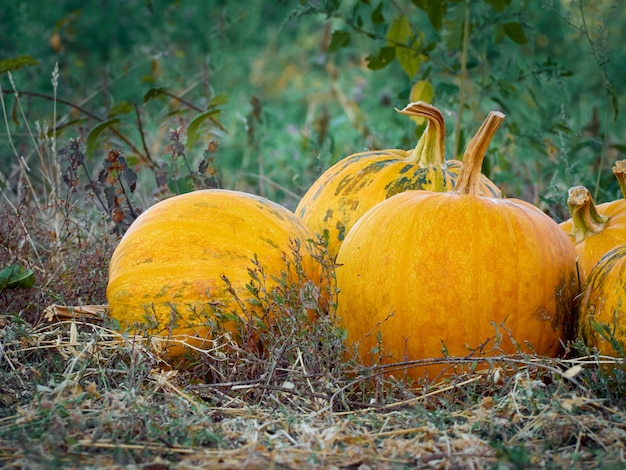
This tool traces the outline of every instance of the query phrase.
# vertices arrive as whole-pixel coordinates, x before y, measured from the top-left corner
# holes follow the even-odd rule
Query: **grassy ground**
[[[228,351],[219,345],[202,353],[191,370],[170,370],[146,343],[124,337],[107,326],[99,311],[72,312],[62,308],[47,311],[36,327],[9,316],[1,316],[3,341],[0,432],[0,462],[8,468],[313,468],[625,468],[626,420],[623,367],[613,375],[604,373],[598,363],[611,360],[588,356],[563,359],[506,356],[494,359],[490,368],[477,371],[460,371],[447,379],[414,388],[385,376],[377,369],[362,370],[340,360],[341,344],[326,321],[315,327],[315,334],[294,340],[289,334],[272,336],[262,365],[254,354],[237,348]],[[312,338],[328,341],[313,352]],[[217,373],[229,375],[226,381],[212,381]]]
[[[569,344],[561,358],[501,355],[495,348],[492,359],[452,358],[434,359],[456,368],[447,378],[413,384],[402,381],[402,367],[420,367],[433,361],[404,362],[393,370],[381,367],[364,368],[356,363],[344,344],[342,334],[333,325],[332,312],[312,323],[302,301],[302,292],[293,286],[282,285],[281,305],[267,304],[268,309],[282,309],[280,327],[257,330],[263,348],[251,348],[218,331],[214,343],[177,369],[160,357],[158,339],[120,334],[101,305],[82,306],[103,303],[108,260],[117,238],[93,230],[93,226],[72,218],[78,206],[59,201],[52,209],[4,205],[3,252],[13,254],[13,263],[28,252],[38,280],[33,288],[3,289],[0,322],[0,464],[8,468],[400,468],[624,468],[626,461],[626,369],[622,360],[596,356],[581,343]],[[50,233],[53,220],[58,222],[58,234]]]

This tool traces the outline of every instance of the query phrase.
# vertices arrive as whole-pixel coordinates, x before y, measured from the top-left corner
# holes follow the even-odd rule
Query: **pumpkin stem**
[[[579,243],[589,236],[602,231],[610,218],[599,213],[589,190],[583,186],[576,186],[569,189],[567,202],[573,223],[570,236],[574,238],[575,243]]]
[[[454,191],[459,194],[470,194],[481,195],[480,185],[482,174],[482,165],[486,151],[495,133],[506,116],[498,111],[491,111],[477,132],[470,141],[464,153],[463,162]]]
[[[623,198],[626,199],[626,160],[621,160],[616,162],[612,169],[613,174],[616,176]]]
[[[438,165],[444,165],[445,161],[445,124],[442,113],[435,107],[423,101],[417,101],[409,104],[402,110],[395,108],[398,112],[405,115],[422,117],[427,119],[427,126],[412,153],[405,159],[410,162],[417,163],[421,166]]]

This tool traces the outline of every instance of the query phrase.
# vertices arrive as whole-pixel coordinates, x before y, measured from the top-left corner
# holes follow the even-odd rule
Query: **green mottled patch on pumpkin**
[[[343,241],[346,235],[346,226],[341,222],[337,222],[336,227],[338,231],[338,235],[337,237],[339,241]]]
[[[276,242],[271,239],[267,238],[261,238],[262,240],[274,248],[279,248],[279,246]]]
[[[357,172],[353,174],[349,174],[343,177],[337,186],[335,192],[335,196],[343,195],[343,196],[355,193],[370,184],[373,175],[388,167],[389,161],[396,160],[395,156],[388,159],[373,162]]]

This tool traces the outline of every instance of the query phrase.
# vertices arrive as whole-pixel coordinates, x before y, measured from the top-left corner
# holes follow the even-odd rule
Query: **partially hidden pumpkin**
[[[589,190],[583,186],[576,186],[569,189],[567,202],[571,218],[561,223],[561,227],[569,236],[578,254],[578,267],[581,284],[584,283],[591,270],[600,259],[610,250],[618,245],[626,243],[626,199],[623,197],[614,201],[596,205]],[[616,162],[612,170],[621,186],[623,196],[626,196],[626,160]]]
[[[484,354],[515,353],[519,350],[552,356],[559,352],[561,342],[574,328],[572,312],[573,298],[579,291],[576,275],[575,251],[567,236],[554,221],[538,208],[522,200],[483,196],[480,187],[481,164],[488,144],[505,115],[493,111],[467,147],[455,190],[442,193],[420,190],[403,192],[381,202],[362,216],[345,238],[337,256],[338,317],[340,326],[346,330],[348,344],[353,347],[366,365],[397,363],[401,361],[436,358],[446,355],[473,358]],[[432,379],[451,366],[437,364],[425,367],[408,367],[400,365],[395,373],[419,380],[426,375]]]
[[[180,346],[182,339],[199,348],[203,339],[212,336],[210,325],[216,314],[224,317],[260,315],[251,294],[246,286],[251,280],[249,269],[257,269],[253,264],[254,257],[264,271],[268,293],[278,284],[281,273],[287,273],[289,282],[299,282],[296,266],[294,244],[299,244],[304,282],[320,283],[321,270],[314,247],[310,242],[314,237],[305,225],[289,210],[267,199],[243,192],[217,189],[207,189],[172,197],[156,204],[145,211],[133,222],[115,250],[110,261],[107,295],[111,317],[119,322],[122,328],[136,331],[141,328],[163,341],[166,356],[175,357],[188,350]],[[226,322],[228,330],[235,331],[232,322]]]
[[[608,251],[591,270],[583,289],[580,302],[579,333],[586,345],[597,349],[600,354],[611,356],[624,357],[626,350],[626,245],[619,245]]]
[[[314,233],[328,236],[328,252],[335,257],[343,240],[356,221],[369,209],[378,203],[394,195],[407,190],[424,189],[434,191],[448,191],[454,187],[462,163],[457,160],[445,160],[444,150],[445,138],[445,124],[441,112],[432,105],[422,102],[415,102],[406,106],[400,113],[410,116],[419,116],[427,119],[427,127],[413,150],[403,150],[393,149],[361,152],[346,157],[328,169],[315,181],[302,198],[297,207],[295,212]],[[493,196],[501,196],[500,191],[497,186],[481,174],[479,191],[483,194]]]

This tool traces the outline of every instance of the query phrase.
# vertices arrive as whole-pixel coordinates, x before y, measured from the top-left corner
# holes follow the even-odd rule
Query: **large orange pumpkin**
[[[110,260],[107,296],[111,317],[119,321],[123,328],[133,329],[138,325],[165,341],[169,349],[166,353],[173,358],[186,350],[177,346],[176,338],[195,337],[190,343],[198,347],[202,338],[211,337],[210,321],[215,319],[215,312],[240,316],[260,314],[246,286],[251,280],[248,268],[254,268],[252,260],[256,257],[266,276],[266,288],[269,292],[276,286],[282,272],[287,272],[286,259],[290,264],[289,276],[292,282],[298,281],[291,242],[300,243],[305,281],[319,283],[321,269],[310,241],[315,237],[294,214],[285,208],[264,198],[237,191],[209,189],[171,197],[152,206],[137,218],[121,240]]]
[[[343,240],[356,221],[369,209],[378,203],[396,194],[407,190],[422,189],[434,191],[447,191],[453,188],[462,163],[457,160],[445,160],[444,150],[445,138],[445,124],[441,112],[436,108],[424,102],[413,102],[399,112],[406,115],[423,117],[427,119],[427,127],[414,149],[408,150],[391,149],[358,153],[347,157],[335,164],[321,175],[303,196],[295,212],[316,234],[328,234],[328,251],[335,257]],[[480,192],[492,196],[501,196],[500,189],[481,174]]]
[[[578,266],[581,284],[583,284],[595,264],[610,250],[618,245],[626,243],[626,198],[622,198],[596,206],[588,189],[583,186],[578,186],[568,189],[568,205],[571,218],[561,223],[561,228],[568,234],[578,253]],[[624,196],[626,196],[626,160],[616,162],[613,172],[617,178]]]
[[[442,357],[443,349],[451,356],[479,356],[490,352],[496,341],[500,352],[514,353],[519,349],[552,356],[559,352],[560,343],[573,329],[572,304],[574,296],[579,292],[576,275],[575,251],[567,236],[552,219],[536,207],[522,200],[481,196],[480,175],[482,159],[491,138],[505,115],[493,111],[466,150],[456,188],[452,192],[408,191],[394,196],[373,207],[354,225],[341,246],[337,258],[338,316],[341,326],[346,329],[348,344],[358,346],[359,357],[367,364],[384,363]],[[442,372],[446,366],[436,365],[424,368],[408,368],[403,371],[413,379],[421,379],[426,371],[431,379]]]
[[[626,245],[619,245],[608,251],[591,270],[584,287],[580,302],[579,333],[588,346],[596,348],[600,354],[622,357],[626,354]]]

